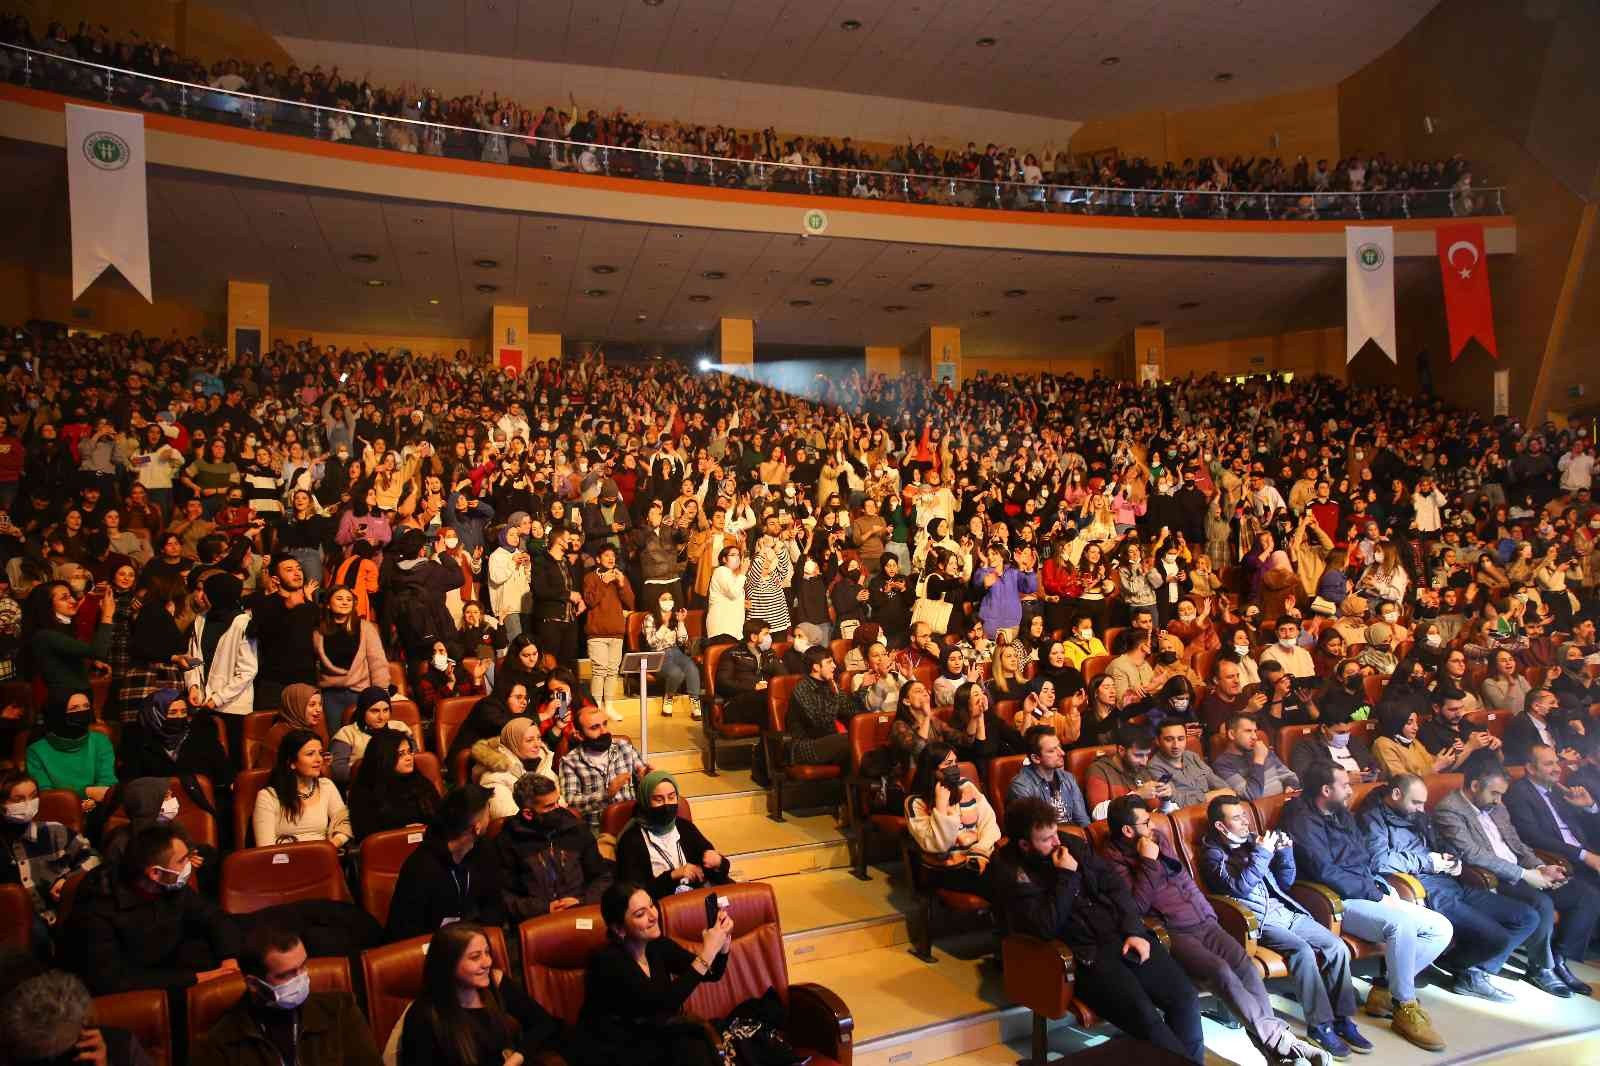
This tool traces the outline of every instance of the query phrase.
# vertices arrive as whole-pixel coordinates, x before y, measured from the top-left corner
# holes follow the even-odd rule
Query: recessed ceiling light
[[[840,28],[847,32],[853,32],[860,29],[862,24],[859,20],[853,19],[846,19],[840,23]]]
[[[1058,321],[1063,323],[1075,321],[1080,317],[1076,314],[1069,313],[1067,314],[1058,315]]]
[[[884,305],[882,309],[886,312],[893,313],[901,312],[908,309],[905,305],[892,304],[888,305]]]
[[[491,283],[479,283],[475,285],[476,291],[482,294],[491,294],[498,291],[499,286]]]
[[[354,253],[349,258],[354,262],[365,264],[370,264],[378,261],[378,255],[370,253]]]
[[[795,299],[789,301],[789,306],[797,308],[800,308],[812,306],[813,301],[804,299]]]
[[[922,282],[914,284],[910,287],[912,292],[924,292],[931,291],[935,286],[931,283]]]
[[[616,267],[608,264],[599,264],[591,267],[593,273],[601,275],[609,275],[616,273]]]
[[[366,285],[370,287],[377,288],[386,286],[388,284],[385,280],[376,278],[366,279]]]
[[[431,305],[438,305],[441,301],[437,298],[430,298],[427,302]]]
[[[482,269],[493,269],[498,268],[500,264],[497,260],[485,257],[473,260],[473,265]]]
[[[1155,327],[1160,325],[1159,320],[1153,319],[1145,319],[1139,323],[1141,327]]]
[[[721,280],[726,278],[726,273],[719,270],[708,270],[701,273],[701,278],[709,280]]]
[[[1189,310],[1194,309],[1200,306],[1199,301],[1184,301],[1177,305],[1180,310]]]
[[[277,217],[287,217],[288,212],[284,209],[274,209],[273,214]]]
[[[827,287],[832,285],[834,280],[830,277],[819,277],[810,278],[810,284],[817,287]]]
[[[689,302],[702,303],[710,302],[712,296],[705,294],[690,294],[687,298]]]
[[[657,7],[662,6],[664,0],[642,0],[645,6]]]
[[[682,232],[673,232],[673,239],[682,239],[684,235]],[[725,77],[728,75],[724,74],[723,76]]]
[[[993,312],[989,310],[979,310],[974,312],[974,317],[982,319],[991,317]]]
[[[1213,80],[1220,83],[1230,82],[1234,77],[1233,72],[1220,72],[1214,75]]]
[[[1094,302],[1100,304],[1108,304],[1116,302],[1117,297],[1109,295],[1102,295],[1094,297]]]
[[[559,224],[548,224],[544,227],[546,231],[555,231],[559,230]]]
[[[975,43],[977,47],[984,48],[992,47],[997,43],[996,38],[987,36],[978,38]]]
[[[1121,60],[1119,56],[1112,55],[1102,58],[1100,65],[1107,67],[1112,67],[1120,64]]]
[[[424,224],[426,220],[424,217],[413,217],[412,221],[415,224]]]
[[[609,294],[609,290],[601,288],[589,288],[582,291],[585,297],[603,297]]]
[[[1019,288],[1005,290],[1003,294],[1006,298],[1017,298],[1027,295],[1027,290]]]
[[[647,320],[647,314],[643,312],[637,312],[635,316],[636,322],[643,322]]]

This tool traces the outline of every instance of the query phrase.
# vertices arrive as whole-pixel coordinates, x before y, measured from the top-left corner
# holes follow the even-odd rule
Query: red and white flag
[[[1440,225],[1436,231],[1437,252],[1441,270],[1445,307],[1448,325],[1450,360],[1454,362],[1469,341],[1475,338],[1494,357],[1499,357],[1494,328],[1489,278],[1482,225],[1476,222]]]

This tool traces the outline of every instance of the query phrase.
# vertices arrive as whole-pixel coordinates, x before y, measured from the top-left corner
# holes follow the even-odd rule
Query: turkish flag
[[[1436,231],[1437,253],[1440,265],[1449,336],[1450,360],[1454,361],[1469,341],[1475,338],[1494,357],[1499,357],[1494,329],[1490,288],[1482,225],[1477,222],[1440,225]]]

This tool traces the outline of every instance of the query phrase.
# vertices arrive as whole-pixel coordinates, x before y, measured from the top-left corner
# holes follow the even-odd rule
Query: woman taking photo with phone
[[[720,1060],[708,1026],[682,1014],[685,1003],[702,981],[719,982],[726,969],[734,925],[728,909],[719,910],[717,920],[702,931],[700,947],[692,952],[664,934],[657,906],[645,887],[620,880],[606,889],[600,904],[609,942],[590,958],[585,981],[585,1001],[571,1058],[575,1066],[609,1066],[625,1062],[635,1066],[713,1066]]]

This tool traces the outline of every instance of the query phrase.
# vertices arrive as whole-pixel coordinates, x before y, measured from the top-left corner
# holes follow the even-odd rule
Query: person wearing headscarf
[[[410,725],[392,717],[391,695],[386,688],[371,686],[358,693],[356,706],[352,710],[349,720],[333,736],[330,745],[332,760],[331,777],[342,786],[350,780],[353,764],[363,758],[371,738],[382,730],[393,730],[411,736]]]
[[[544,743],[536,722],[531,717],[515,717],[506,723],[497,737],[485,738],[474,743],[471,748],[472,778],[479,785],[491,789],[490,812],[492,818],[511,817],[519,811],[513,796],[514,787],[524,774],[535,773],[548,778],[559,786],[554,754]]]
[[[641,885],[657,900],[679,891],[682,885],[690,889],[730,882],[731,861],[714,849],[711,843],[690,819],[679,817],[678,807],[680,796],[675,778],[665,770],[646,773],[639,790],[634,816],[619,836],[616,847],[617,879]]]
[[[428,823],[437,807],[439,795],[433,782],[416,770],[416,741],[407,733],[384,728],[371,737],[349,791],[348,802],[354,843],[373,833]]]
[[[76,691],[51,698],[44,714],[45,735],[29,745],[26,752],[26,768],[41,789],[67,789],[79,794],[85,811],[93,809],[117,783],[114,754],[110,740],[106,734],[89,730],[94,717],[89,691]]]
[[[217,791],[230,787],[234,776],[233,765],[218,736],[216,720],[211,714],[193,709],[181,692],[162,688],[148,697],[140,712],[140,729],[125,736],[122,753],[123,776],[130,778],[154,777],[163,779],[188,774],[205,775]]]
[[[321,691],[315,686],[303,682],[283,686],[280,697],[281,707],[265,741],[259,745],[259,750],[246,751],[246,768],[258,768],[271,764],[271,754],[290,731],[306,730],[326,738],[327,732],[324,717]]]

